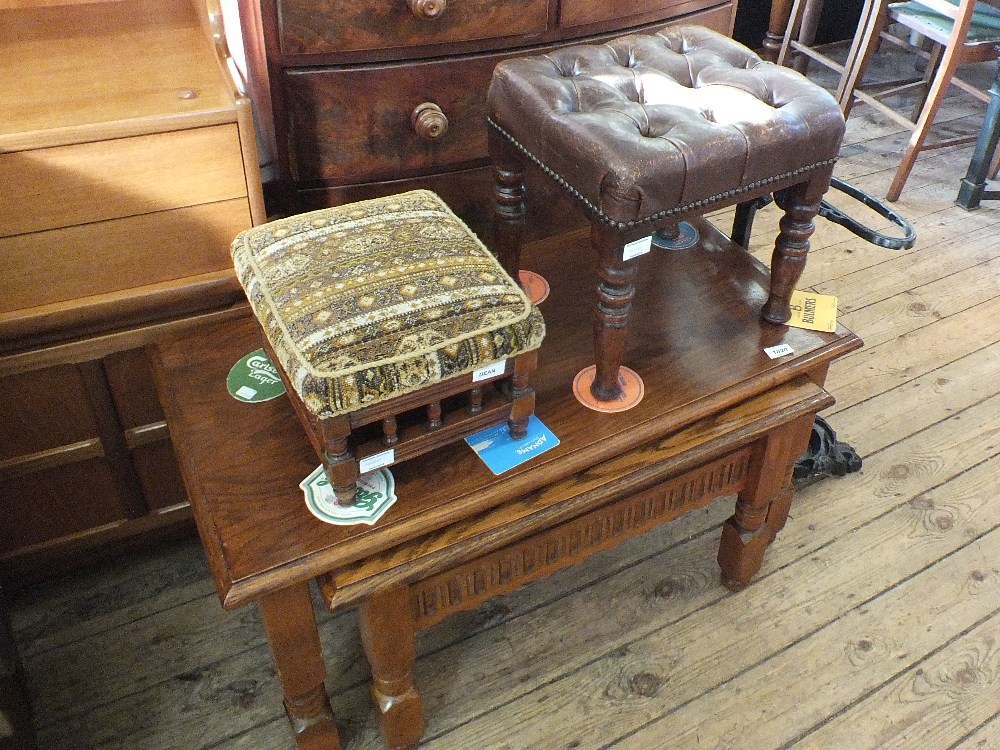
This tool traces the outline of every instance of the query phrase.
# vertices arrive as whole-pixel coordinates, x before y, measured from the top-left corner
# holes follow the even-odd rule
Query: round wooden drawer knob
[[[449,123],[447,118],[439,106],[430,102],[426,102],[417,106],[411,114],[411,122],[416,133],[422,138],[432,140],[439,138],[447,132]]]
[[[425,19],[432,19],[438,17],[443,14],[447,6],[447,0],[406,0],[408,6],[415,17]]]

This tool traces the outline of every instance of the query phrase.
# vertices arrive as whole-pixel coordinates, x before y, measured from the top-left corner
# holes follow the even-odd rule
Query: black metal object
[[[793,471],[793,480],[797,487],[805,486],[827,476],[841,476],[860,470],[862,466],[862,459],[852,446],[837,439],[836,431],[821,417],[816,417],[806,452],[796,461]]]
[[[769,194],[754,200],[738,204],[736,208],[731,239],[737,244],[745,249],[749,248],[750,235],[756,211],[770,204],[774,200]]]
[[[793,476],[796,486],[804,486],[827,476],[840,476],[860,470],[863,462],[858,453],[848,444],[838,440],[832,427],[823,418],[816,416],[807,450],[795,463]],[[892,236],[876,231],[824,200],[820,204],[818,215],[843,227],[870,243],[888,249],[909,249],[915,245],[916,233],[912,224],[885,204],[846,182],[833,177],[830,188],[838,190],[894,224],[902,230],[902,236]],[[769,204],[773,200],[769,195],[737,206],[731,236],[733,241],[743,247],[748,248],[753,221],[757,210]],[[991,112],[996,104],[990,154],[1000,132],[1000,67],[992,92]],[[988,167],[983,165],[983,175]]]
[[[819,212],[820,216],[846,228],[853,233],[870,243],[886,249],[903,250],[912,248],[916,241],[916,233],[914,227],[903,217],[884,203],[870,196],[859,189],[835,177],[831,181],[831,187],[858,201],[877,214],[886,218],[904,231],[901,237],[891,236],[872,229],[856,219],[848,215],[825,200],[821,201]]]
[[[870,243],[888,249],[903,250],[912,248],[916,241],[916,233],[914,227],[903,217],[883,202],[876,199],[850,184],[836,178],[831,178],[831,188],[843,193],[879,215],[887,219],[902,230],[902,236],[893,236],[874,230],[836,207],[824,199],[820,204],[818,215],[845,228]],[[756,211],[770,203],[772,198],[766,197],[738,205],[736,209],[731,239],[744,248],[748,247],[753,222]]]
[[[987,109],[983,125],[980,132],[967,174],[961,181],[956,204],[967,210],[977,209],[982,200],[1000,200],[1000,191],[986,191],[985,187],[991,160],[1000,139],[1000,59],[998,59],[996,77],[989,90],[991,97]]]

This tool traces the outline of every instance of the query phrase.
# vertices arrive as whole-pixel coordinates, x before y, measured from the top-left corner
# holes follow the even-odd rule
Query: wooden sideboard
[[[556,45],[597,41],[631,31],[653,30],[677,22],[698,23],[731,34],[736,10],[736,0],[638,0],[628,3],[585,0],[365,0],[240,0],[242,31],[247,54],[251,95],[258,107],[262,138],[275,158],[284,211],[311,209],[424,186],[440,194],[478,233],[488,230],[492,183],[489,175],[485,115],[485,92],[497,61],[515,55],[538,54]],[[544,223],[550,230],[567,226],[553,220]],[[577,217],[565,203],[560,215]]]
[[[14,587],[53,570],[71,553],[76,563],[104,544],[159,532],[190,516],[144,348],[163,332],[245,313],[245,301],[231,268],[228,245],[238,232],[265,218],[250,105],[230,74],[219,12],[193,0],[123,0],[62,5],[32,0],[0,0],[0,259],[0,426],[0,576]]]

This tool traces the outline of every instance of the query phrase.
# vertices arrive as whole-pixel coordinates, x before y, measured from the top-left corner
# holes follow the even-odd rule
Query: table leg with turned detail
[[[763,58],[772,62],[776,61],[791,12],[792,0],[772,0],[770,10],[768,27],[762,45],[761,54]]]
[[[363,645],[372,671],[372,697],[379,713],[379,725],[386,747],[390,750],[404,750],[418,744],[424,732],[421,698],[414,685],[413,669],[415,661],[415,627],[407,586],[397,586],[392,588],[375,592],[362,605],[360,611],[360,627]]]
[[[267,636],[283,691],[286,714],[292,727],[298,750],[340,750],[340,744],[337,728],[325,688],[326,672],[314,613],[307,583],[300,583],[263,595],[258,601]]]
[[[718,556],[723,586],[735,591],[743,590],[759,570],[766,550],[786,522],[794,493],[792,478],[794,464],[805,448],[812,429],[813,417],[807,416],[794,421],[770,434],[755,447],[750,462],[750,479],[745,489],[738,494],[735,512],[724,524]]]

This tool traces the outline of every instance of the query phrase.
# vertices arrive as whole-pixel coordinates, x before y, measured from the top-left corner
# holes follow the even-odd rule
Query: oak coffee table
[[[453,444],[392,468],[398,500],[375,525],[334,526],[321,522],[307,510],[299,482],[314,470],[318,461],[286,397],[249,405],[228,396],[225,383],[231,365],[261,344],[252,319],[223,324],[159,343],[155,358],[158,378],[171,384],[164,404],[198,527],[224,608],[258,603],[282,685],[286,710],[299,749],[341,747],[325,687],[326,672],[308,585],[317,578],[329,608],[357,607],[383,736],[389,748],[414,747],[424,733],[420,696],[412,676],[415,631],[575,563],[723,496],[736,495],[735,512],[723,527],[718,559],[724,586],[742,590],[760,566],[765,549],[785,523],[793,495],[791,477],[794,462],[805,449],[816,413],[834,402],[822,387],[830,361],[862,345],[846,328],[820,333],[761,322],[760,309],[767,297],[768,275],[759,263],[706,222],[699,220],[700,244],[685,251],[655,251],[636,260],[638,285],[628,358],[646,384],[645,398],[631,410],[615,414],[593,412],[577,402],[570,390],[573,375],[592,360],[592,270],[584,263],[565,264],[565,254],[531,246],[522,264],[551,281],[551,295],[541,306],[548,328],[533,381],[537,392],[537,416],[560,439],[560,445],[497,477],[463,444]],[[763,349],[784,343],[790,353],[772,360]]]

